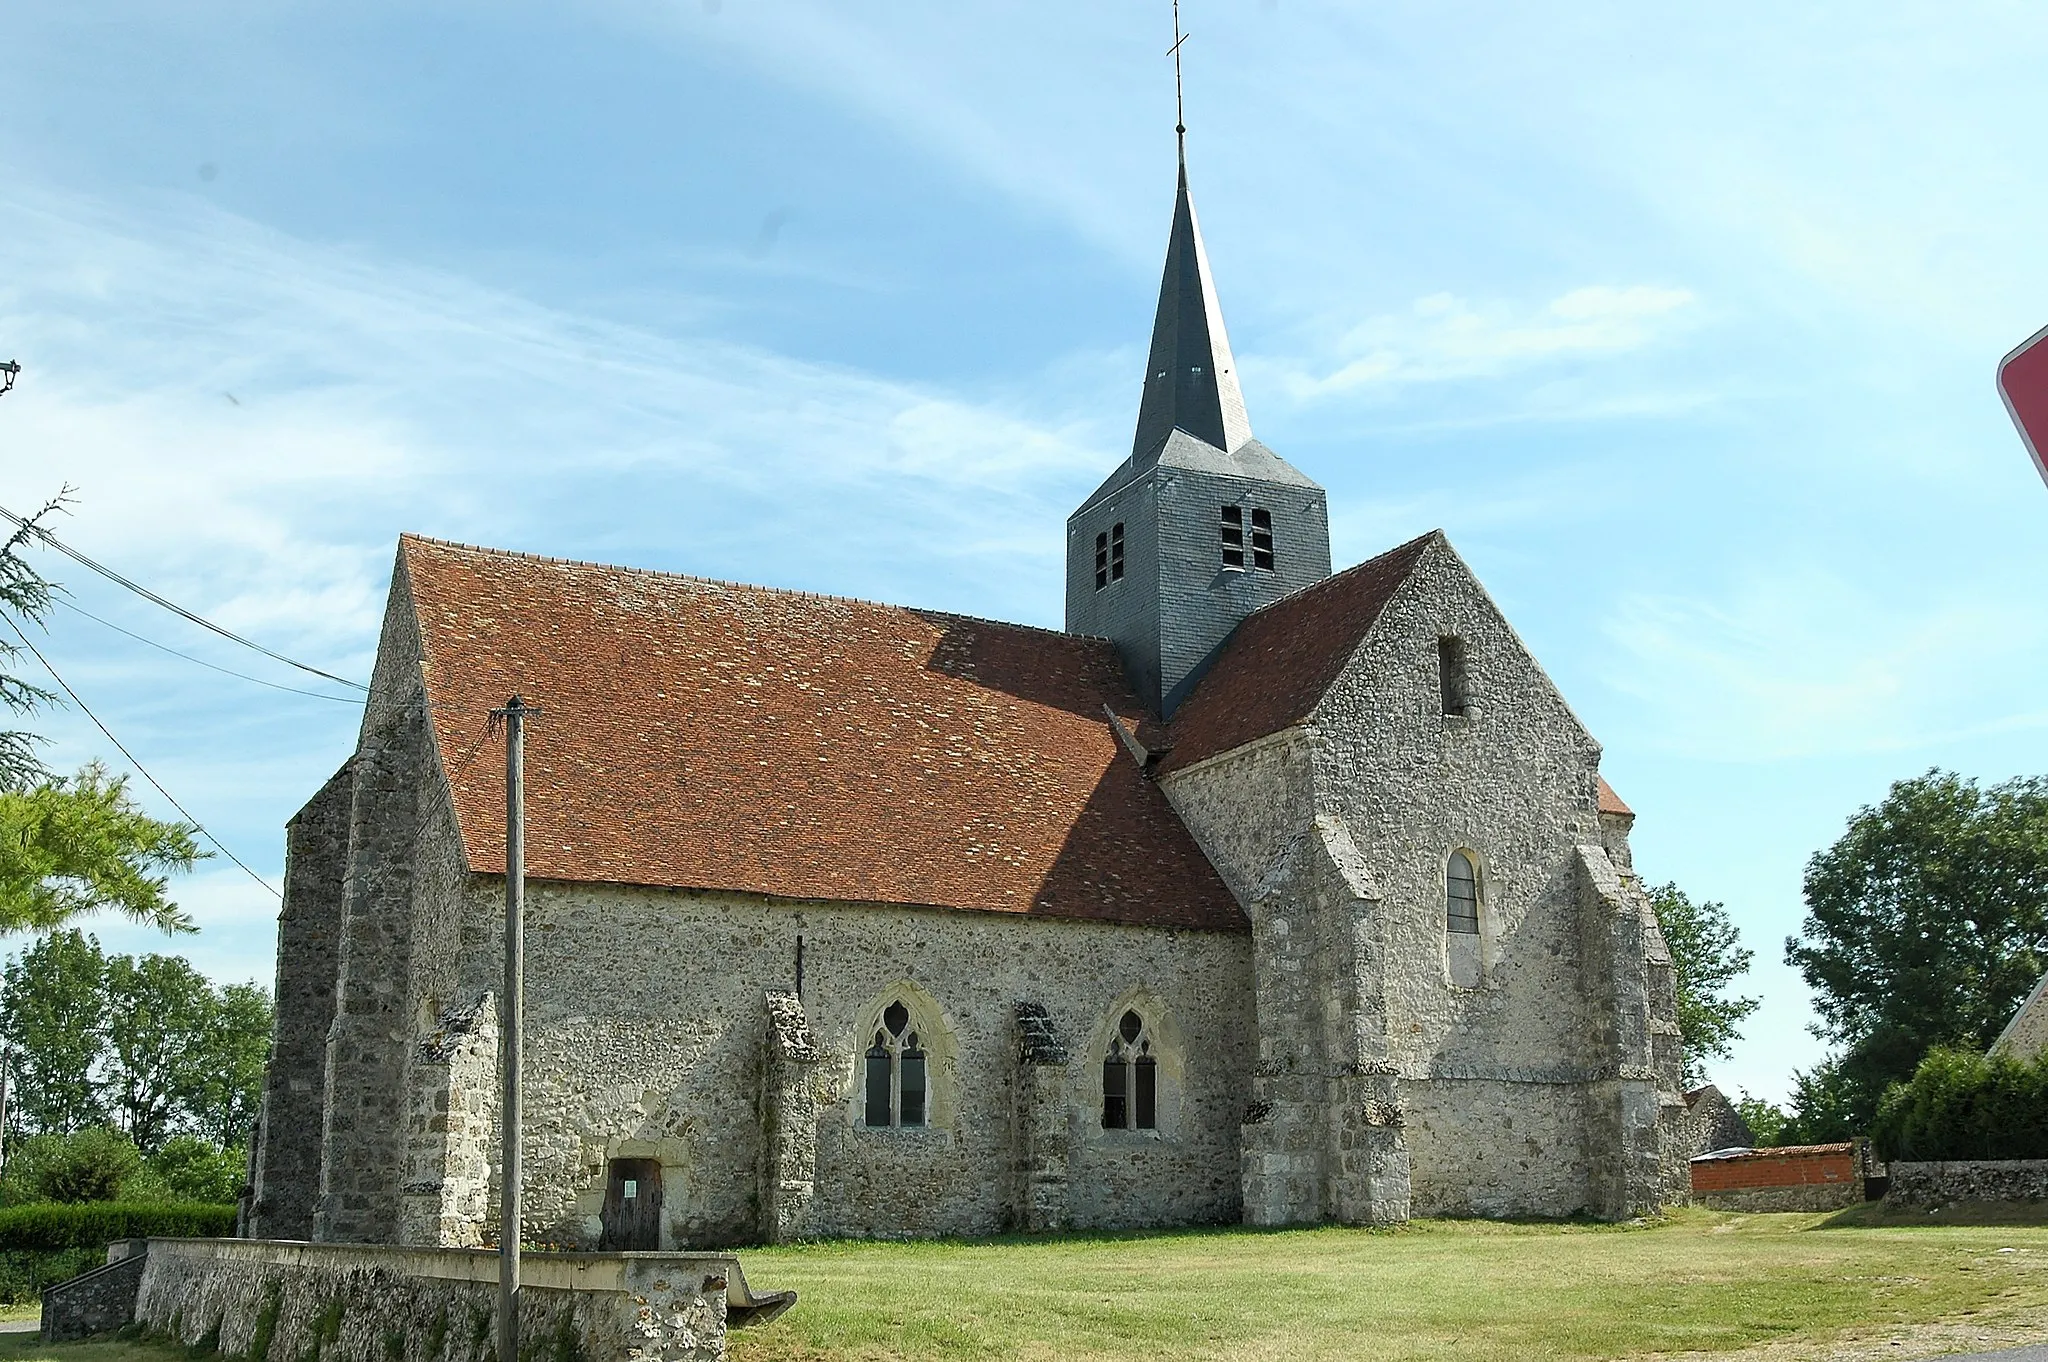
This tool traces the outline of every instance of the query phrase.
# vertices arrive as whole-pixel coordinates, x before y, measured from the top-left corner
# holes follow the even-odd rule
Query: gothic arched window
[[[865,1052],[865,1085],[864,1124],[870,1128],[921,1127],[927,1125],[928,1099],[927,1056],[917,1031],[911,1028],[910,1010],[900,998],[883,1008],[869,1048]]]
[[[1462,851],[1453,851],[1448,859],[1446,871],[1446,927],[1450,933],[1478,934],[1480,930],[1478,880],[1474,863],[1468,854]]]
[[[1103,1064],[1103,1089],[1102,1128],[1109,1129],[1153,1130],[1157,1128],[1158,1091],[1157,1064],[1150,1033],[1138,1011],[1126,1010],[1110,1040]]]

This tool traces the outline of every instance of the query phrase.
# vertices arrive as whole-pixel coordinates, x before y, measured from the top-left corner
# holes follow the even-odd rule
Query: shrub
[[[1926,1160],[2048,1159],[2048,1067],[2039,1056],[2031,1062],[1938,1047],[1923,1059],[1909,1082],[1892,1085],[1881,1100],[1873,1132],[1880,1156],[1887,1159]]]
[[[233,1233],[235,1218],[234,1206],[111,1202],[64,1203],[40,1202],[0,1210],[0,1301],[10,1304],[36,1300],[45,1285],[66,1280],[103,1262],[109,1241],[137,1237],[224,1237]]]
[[[149,1204],[101,1201],[69,1204],[52,1202],[37,1203],[0,1210],[0,1252],[31,1251],[45,1252],[74,1249],[102,1250],[110,1240],[146,1237],[226,1237],[233,1233],[237,1209],[231,1205],[180,1203]]]
[[[43,1134],[20,1139],[9,1151],[4,1192],[8,1204],[46,1200],[68,1202],[113,1200],[144,1167],[142,1156],[125,1135],[105,1127],[95,1127],[68,1134]]]

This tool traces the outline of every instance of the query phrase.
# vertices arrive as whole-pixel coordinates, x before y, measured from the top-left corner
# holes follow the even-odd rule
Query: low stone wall
[[[132,1321],[144,1262],[142,1250],[147,1241],[119,1241],[109,1247],[108,1262],[45,1292],[41,1322],[41,1340],[46,1343],[69,1342],[118,1329]]]
[[[1845,1183],[1815,1184],[1770,1188],[1724,1190],[1693,1195],[1693,1204],[1713,1209],[1742,1213],[1838,1210],[1859,1203],[1866,1198],[1861,1179]]]
[[[1933,1207],[1963,1201],[2036,1201],[2048,1196],[2048,1160],[2010,1160],[1996,1161],[1890,1162],[1886,1201],[1906,1206]]]
[[[498,1262],[495,1252],[269,1241],[152,1239],[139,1257],[131,1254],[46,1293],[45,1338],[53,1327],[100,1331],[132,1320],[177,1342],[253,1362],[493,1362]],[[729,1293],[750,1302],[736,1258],[722,1254],[530,1254],[522,1264],[521,1355],[551,1362],[721,1362],[725,1358]],[[740,1308],[767,1315],[787,1306],[783,1297]],[[124,1281],[132,1283],[125,1319],[116,1300]]]

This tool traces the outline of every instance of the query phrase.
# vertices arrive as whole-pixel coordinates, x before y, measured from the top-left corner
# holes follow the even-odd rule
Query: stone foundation
[[[499,1262],[494,1252],[268,1241],[154,1239],[109,1250],[118,1260],[46,1293],[44,1338],[53,1342],[132,1323],[182,1344],[256,1362],[318,1356],[325,1362],[493,1362]],[[521,1354],[564,1362],[723,1362],[728,1324],[773,1316],[793,1303],[793,1295],[750,1297],[736,1259],[727,1254],[528,1254],[522,1265]]]

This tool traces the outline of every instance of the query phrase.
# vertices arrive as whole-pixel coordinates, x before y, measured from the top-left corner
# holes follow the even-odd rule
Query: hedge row
[[[2048,1159],[2048,1055],[2030,1062],[1966,1051],[1936,1049],[1922,1061],[1909,1083],[1893,1085],[1881,1101],[1872,1133],[1881,1158],[1924,1161]]]
[[[0,1209],[0,1251],[53,1251],[75,1249],[101,1249],[112,1240],[146,1237],[212,1238],[232,1236],[235,1226],[236,1206],[197,1203],[167,1203],[84,1202],[80,1203],[34,1203]]]

